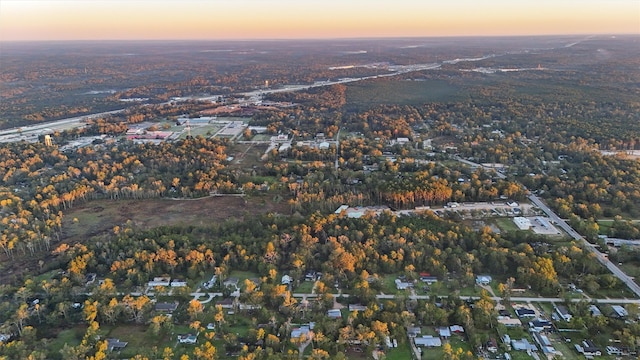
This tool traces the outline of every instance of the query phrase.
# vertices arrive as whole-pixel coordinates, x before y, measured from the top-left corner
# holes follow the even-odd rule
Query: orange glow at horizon
[[[284,0],[262,1],[258,0],[178,1],[121,1],[117,0],[57,1],[1,0],[0,5],[0,40],[52,40],[219,39],[335,38],[366,37],[397,37],[513,35],[592,34],[600,33],[619,34],[640,34],[640,2],[635,0],[568,0],[564,1],[450,0],[447,4],[400,0],[393,1],[373,0],[351,0],[347,2],[310,0],[302,1]]]

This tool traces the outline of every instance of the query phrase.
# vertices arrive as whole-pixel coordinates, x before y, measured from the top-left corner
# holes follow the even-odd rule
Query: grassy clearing
[[[584,357],[578,355],[572,343],[579,341],[578,339],[583,340],[583,338],[581,335],[573,338],[571,342],[566,342],[565,337],[566,334],[548,334],[549,339],[551,340],[553,345],[556,350],[562,353],[561,358],[570,360],[575,359],[580,359]]]
[[[640,262],[634,261],[636,262],[627,262],[620,265],[619,266],[627,275],[638,278],[639,276],[640,278]]]
[[[83,325],[61,331],[57,335],[48,346],[48,352],[52,354],[59,354],[60,350],[62,350],[66,344],[70,346],[75,346],[79,345],[83,336],[86,331],[86,326]]]
[[[397,348],[390,349],[385,352],[385,360],[405,360],[413,358],[412,357],[410,344],[406,342],[402,342],[404,343],[399,343]]]
[[[382,79],[384,80],[365,81],[349,84],[347,87],[347,102],[346,107],[351,111],[355,111],[364,110],[381,105],[420,105],[427,102],[440,101],[452,101],[456,99],[466,98],[464,92],[461,88],[446,81],[440,80],[412,81],[396,80]]]
[[[395,282],[397,275],[395,274],[392,274],[388,275],[384,275],[382,278],[382,285],[381,292],[385,294],[397,294],[400,292],[397,288]]]
[[[143,353],[151,347],[156,346],[157,348],[172,347],[175,339],[171,339],[170,336],[162,337],[156,337],[147,331],[148,327],[146,326],[134,325],[120,325],[113,327],[105,326],[102,330],[106,332],[105,337],[110,338],[116,338],[129,344],[121,351],[120,356],[122,358],[129,358],[141,353]]]
[[[314,282],[310,281],[302,281],[299,286],[294,289],[294,292],[299,293],[307,293],[307,294],[311,293],[314,286]]]
[[[244,283],[246,279],[257,278],[261,277],[257,274],[257,273],[249,271],[234,270],[230,272],[231,273],[227,276],[227,280],[229,278],[236,278],[240,281],[238,281],[238,286],[241,290],[245,288],[245,284]]]
[[[225,315],[225,320],[229,326],[227,332],[236,334],[239,337],[243,337],[247,335],[249,331],[253,326],[251,319],[240,314],[235,314],[233,315]]]
[[[475,286],[471,287],[465,287],[460,289],[459,295],[462,296],[479,296],[482,289],[482,288]]]
[[[443,347],[437,348],[422,348],[422,360],[439,360],[444,358]],[[462,337],[456,336],[452,336],[449,341],[454,353],[461,348],[464,352],[471,351],[471,347]]]
[[[495,221],[496,225],[504,232],[509,232],[518,231],[519,229],[515,224],[511,218],[499,218],[495,219]]]

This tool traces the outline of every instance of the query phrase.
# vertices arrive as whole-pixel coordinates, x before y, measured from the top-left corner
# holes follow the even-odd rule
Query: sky
[[[640,34],[640,0],[66,0],[0,0],[0,41],[81,40],[166,40],[189,39],[257,39],[345,38],[460,36],[548,35],[581,34]]]

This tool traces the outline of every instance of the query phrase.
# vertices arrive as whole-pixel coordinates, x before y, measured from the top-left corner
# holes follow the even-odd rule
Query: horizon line
[[[540,38],[549,37],[572,36],[640,36],[640,33],[559,33],[557,34],[527,34],[505,35],[457,35],[417,36],[381,36],[359,37],[319,37],[297,38],[193,38],[184,38],[146,39],[142,38],[136,39],[38,39],[0,40],[0,43],[37,43],[74,42],[175,42],[184,41],[195,42],[199,41],[210,42],[218,41],[223,42],[230,42],[237,41],[241,42],[260,41],[318,41],[341,40],[379,40],[402,39],[418,39],[441,38],[514,38],[535,37]]]

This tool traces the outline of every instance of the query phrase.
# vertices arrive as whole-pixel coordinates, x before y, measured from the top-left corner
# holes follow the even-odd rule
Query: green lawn
[[[496,225],[504,232],[509,232],[518,231],[519,229],[512,220],[511,218],[499,218],[495,219],[495,221]]]
[[[136,355],[145,353],[154,346],[161,349],[165,347],[173,347],[175,340],[170,337],[172,336],[158,337],[153,336],[148,330],[148,326],[140,325],[119,325],[114,327],[105,326],[101,329],[106,332],[105,337],[110,338],[116,338],[129,344],[120,352],[120,358],[130,358]]]
[[[439,360],[444,358],[443,346],[438,348],[423,348],[422,359],[425,360]],[[462,337],[456,336],[452,336],[449,341],[450,345],[455,353],[459,348],[462,348],[464,352],[471,351],[471,347]]]
[[[390,349],[385,352],[386,360],[405,360],[412,359],[412,351],[410,346],[408,342],[402,342],[404,343],[399,343],[397,348]]]
[[[240,314],[236,313],[237,314],[231,315],[225,314],[225,319],[227,326],[227,332],[231,333],[235,333],[238,337],[242,337],[247,335],[249,331],[253,326],[250,318],[244,316]]]
[[[51,354],[59,354],[59,351],[64,348],[65,344],[67,344],[70,346],[75,346],[80,344],[81,340],[84,335],[86,331],[86,325],[82,325],[73,328],[64,330],[58,333],[48,346],[48,352]]]
[[[239,288],[244,289],[244,281],[247,279],[255,278],[259,278],[260,277],[257,273],[249,271],[232,270],[230,273],[225,279],[232,278],[237,278],[239,279],[238,286]]]
[[[312,281],[302,281],[299,286],[294,289],[294,292],[299,293],[307,293],[307,294],[311,293],[314,286],[314,282]]]
[[[461,288],[460,291],[459,295],[462,296],[479,296],[482,289],[482,288],[474,286],[473,287],[469,287]]]
[[[398,275],[396,274],[392,274],[388,275],[384,275],[382,278],[382,285],[381,292],[385,294],[397,294],[401,292],[396,288],[395,280]]]
[[[564,339],[564,334],[550,334],[549,337],[553,344],[554,348],[558,351],[562,353],[562,359],[566,359],[570,360],[575,359],[580,359],[584,358],[577,353],[573,344],[574,341],[567,343]]]
[[[612,227],[613,220],[599,220],[597,221],[599,228],[599,234],[604,235],[608,235],[609,233],[610,228]]]

